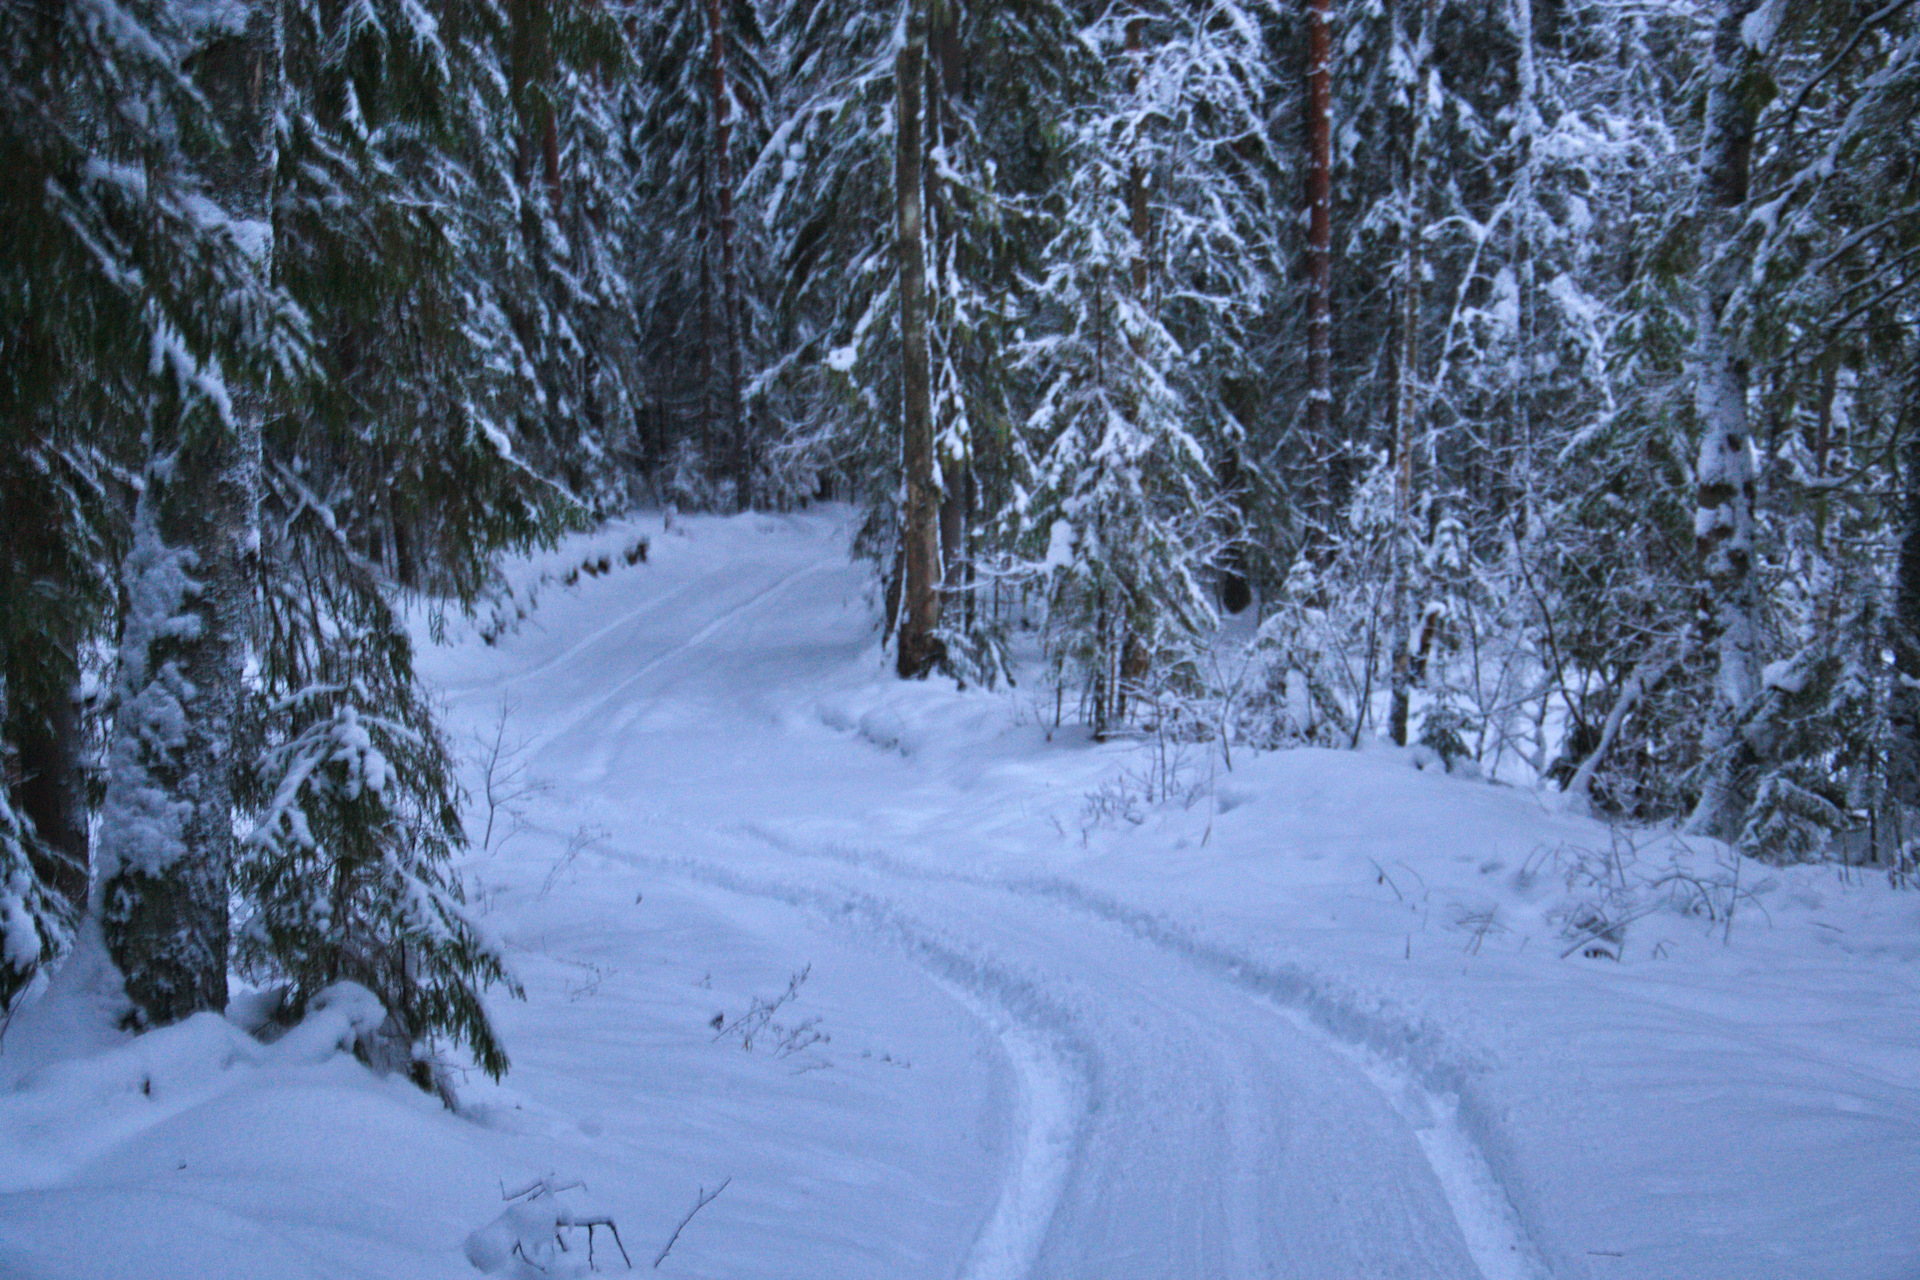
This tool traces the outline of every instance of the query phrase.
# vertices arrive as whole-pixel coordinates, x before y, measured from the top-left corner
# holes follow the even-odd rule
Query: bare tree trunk
[[[1109,612],[1103,607],[1103,615],[1110,624],[1104,629],[1102,657],[1106,678],[1108,708],[1095,736],[1102,739],[1111,728],[1125,722],[1127,683],[1145,680],[1151,655],[1134,630],[1139,617],[1129,584],[1122,581]],[[1142,312],[1151,314],[1155,311],[1149,171],[1143,153],[1144,114],[1134,140],[1126,190],[1128,226],[1134,243],[1129,275],[1132,296]],[[1127,21],[1125,40],[1130,63],[1129,90],[1137,94],[1144,80],[1145,61],[1144,36],[1146,17],[1137,15]],[[1128,341],[1135,359],[1146,356],[1146,336],[1136,329]],[[1128,396],[1128,411],[1138,422],[1143,408],[1136,398]],[[1101,530],[1103,542],[1110,531]]]
[[[1890,698],[1890,718],[1895,729],[1887,766],[1890,793],[1901,805],[1920,808],[1920,372],[1911,381],[1900,444],[1904,485],[1901,540],[1895,569],[1894,602],[1891,633],[1896,679]]]
[[[1325,527],[1330,520],[1331,404],[1331,295],[1332,291],[1331,226],[1331,0],[1309,0],[1307,127],[1308,149],[1308,447],[1314,451],[1310,462],[1308,540],[1309,553],[1317,562],[1326,558],[1331,546]]]
[[[1092,717],[1093,739],[1098,742],[1105,741],[1112,726],[1110,705],[1115,678],[1111,669],[1117,644],[1112,636],[1106,589],[1102,587],[1096,590],[1094,675],[1092,687]]]
[[[1696,541],[1704,579],[1709,636],[1718,663],[1705,747],[1712,764],[1687,830],[1729,839],[1737,835],[1747,805],[1736,780],[1745,750],[1738,741],[1738,722],[1757,692],[1757,591],[1753,573],[1756,483],[1748,420],[1748,368],[1735,334],[1729,332],[1727,309],[1745,273],[1745,256],[1738,247],[1739,210],[1746,203],[1757,109],[1749,81],[1758,71],[1764,51],[1750,42],[1749,24],[1763,0],[1721,0],[1716,21],[1698,188],[1705,213],[1701,248],[1709,256],[1696,291],[1696,337],[1688,358],[1702,434],[1697,466]]]
[[[698,364],[699,387],[698,426],[701,458],[710,466],[718,453],[717,434],[718,409],[715,402],[715,386],[719,379],[719,330],[715,320],[714,298],[717,291],[713,246],[717,234],[714,204],[713,157],[710,149],[701,149],[700,156],[702,234],[705,244],[699,258],[699,327]]]
[[[927,27],[926,0],[914,0],[909,11],[906,43],[896,58],[896,237],[902,341],[903,447],[906,487],[904,538],[904,610],[897,651],[897,669],[902,678],[926,675],[942,656],[937,635],[942,603],[939,588],[942,577],[939,529],[940,490],[935,478],[925,266],[921,113]]]
[[[749,510],[752,505],[752,451],[745,412],[743,363],[744,315],[735,244],[736,223],[731,172],[732,97],[728,86],[725,32],[722,0],[706,0],[710,31],[710,74],[713,99],[713,164],[716,229],[720,259],[721,327],[725,349],[721,363],[725,373],[726,436],[738,510]]]
[[[189,411],[182,397],[156,407],[151,429],[151,456],[135,517],[134,540],[125,569],[130,604],[122,641],[119,709],[100,833],[101,882],[96,907],[107,951],[125,978],[132,1026],[160,1025],[226,1006],[235,768],[240,753],[246,659],[255,627],[254,584],[264,406],[256,394],[238,394],[228,418],[201,406]],[[225,128],[231,146],[207,165],[214,194],[235,222],[261,228],[258,272],[271,280],[274,126],[282,75],[279,0],[257,0],[240,35],[217,35],[197,60],[197,79]]]
[[[1411,225],[1403,254],[1399,326],[1398,387],[1395,406],[1394,503],[1391,555],[1392,575],[1390,605],[1392,617],[1389,646],[1391,655],[1389,735],[1396,744],[1406,745],[1413,674],[1411,623],[1413,538],[1413,424],[1417,410],[1414,384],[1417,343],[1419,256]]]

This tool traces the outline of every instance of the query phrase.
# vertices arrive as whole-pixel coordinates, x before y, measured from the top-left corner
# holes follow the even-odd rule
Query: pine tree
[[[481,1068],[498,1077],[508,1064],[478,995],[489,984],[507,981],[502,957],[485,942],[464,910],[464,891],[449,864],[464,844],[452,752],[414,676],[410,641],[381,584],[317,506],[281,512],[269,525],[274,568],[268,582],[260,737],[239,798],[254,822],[235,867],[234,887],[246,907],[235,931],[234,958],[241,972],[263,986],[280,988],[282,1017],[300,1017],[312,997],[337,980],[354,980],[379,995],[388,1010],[381,1051],[425,1086],[438,1085],[433,1045],[443,1035],[470,1052]]]
[[[481,11],[441,25],[406,4],[335,8],[262,2],[175,24],[175,8],[130,9],[118,23],[85,6],[54,6],[34,19],[6,10],[9,110],[0,145],[30,183],[7,192],[19,228],[4,270],[8,370],[0,483],[45,532],[10,534],[0,572],[7,759],[34,767],[10,778],[0,818],[6,1000],[64,946],[85,872],[44,813],[86,828],[86,797],[35,790],[63,736],[69,752],[108,717],[74,701],[83,658],[118,637],[94,902],[140,1026],[223,1005],[230,961],[259,981],[284,984],[290,1016],[327,981],[353,977],[389,1004],[388,1053],[399,1064],[445,1035],[494,1072],[505,1067],[477,996],[502,970],[463,916],[450,860],[460,841],[450,755],[417,687],[392,595],[408,585],[464,606],[489,583],[491,554],[551,534],[574,510],[537,464],[589,476],[602,441],[591,422],[542,435],[523,411],[550,391],[496,300],[516,283],[486,190],[521,122],[497,87],[508,30]],[[604,325],[595,286],[559,295],[570,340],[578,406],[621,403],[618,327]],[[560,40],[575,68],[592,39]],[[583,264],[607,243],[578,235]],[[235,819],[254,823],[254,838],[235,845]]]

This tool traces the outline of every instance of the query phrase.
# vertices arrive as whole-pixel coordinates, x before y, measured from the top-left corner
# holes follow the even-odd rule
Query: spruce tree
[[[245,665],[254,630],[262,419],[273,368],[257,356],[247,381],[228,380],[222,367],[200,367],[150,402],[142,475],[123,572],[129,602],[120,643],[118,699],[101,827],[98,913],[106,948],[126,979],[134,1025],[158,1025],[226,1005],[235,774],[245,697]],[[218,215],[200,213],[217,227],[239,288],[270,299],[275,124],[282,81],[280,6],[265,2],[221,13],[182,33],[191,43],[185,61],[220,130],[218,145],[190,158]]]

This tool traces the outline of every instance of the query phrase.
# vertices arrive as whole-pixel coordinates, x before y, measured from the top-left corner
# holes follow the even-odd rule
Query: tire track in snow
[[[489,678],[485,683],[505,689],[553,670],[576,656],[612,632],[657,611],[698,587],[711,585],[700,579],[693,579],[595,629],[557,655],[519,673],[497,680]]]
[[[1189,930],[1061,879],[1008,880],[916,866],[882,853],[794,841],[755,823],[744,831],[780,852],[828,861],[895,878],[931,883],[957,883],[1053,903],[1110,924],[1239,988],[1280,1015],[1362,1074],[1407,1123],[1442,1189],[1467,1248],[1485,1280],[1551,1280],[1552,1273],[1486,1148],[1494,1145],[1492,1125],[1471,1102],[1463,1068],[1449,1062],[1438,1046],[1410,1054],[1405,1049],[1438,1039],[1434,1034],[1412,1026],[1396,1026],[1335,993],[1320,977],[1300,967],[1274,968],[1198,938]]]
[[[1463,1237],[1485,1280],[1548,1280],[1552,1273],[1531,1243],[1506,1190],[1461,1122],[1459,1098],[1450,1094],[1437,1094],[1424,1085],[1403,1065],[1332,1035],[1299,1007],[1268,1003],[1308,1034],[1315,1036],[1369,1079],[1407,1121],[1448,1200]]]
[[[930,975],[954,1000],[995,1033],[1020,1085],[1013,1121],[1017,1152],[992,1214],[974,1241],[957,1280],[1022,1280],[1030,1273],[1043,1244],[1070,1170],[1073,1141],[1085,1111],[1084,1092],[1077,1090],[1063,1063],[1049,1054],[1044,1041],[970,990]]]
[[[715,617],[693,635],[637,667],[620,680],[580,703],[558,724],[531,739],[523,750],[531,758],[605,708],[640,680],[667,663],[704,644],[722,629],[799,579],[843,566],[840,561],[826,559],[788,572],[740,604]]]
[[[1356,1068],[1406,1120],[1444,1193],[1467,1247],[1485,1280],[1551,1280],[1553,1274],[1488,1152],[1492,1125],[1470,1104],[1463,1071],[1432,1053],[1424,1064],[1396,1050],[1395,1042],[1418,1042],[1424,1033],[1410,1026],[1396,1027],[1340,998],[1310,972],[1294,966],[1284,970],[1266,966],[1152,916],[1062,880],[997,882],[1008,892],[1065,903],[1116,926],[1250,992]]]
[[[829,926],[845,928],[849,916],[858,916],[868,933],[891,942],[955,1003],[994,1033],[1018,1084],[1011,1123],[1013,1155],[994,1208],[970,1246],[956,1280],[1024,1280],[1034,1269],[1080,1143],[1087,1111],[1089,1050],[1072,1039],[1072,1015],[1049,998],[1040,982],[1018,974],[983,953],[902,911],[897,905],[854,886],[809,884],[753,875],[690,856],[667,857],[633,852],[604,844],[601,853],[629,865],[669,873],[731,893],[773,901],[810,912]],[[559,838],[564,833],[542,827],[543,833]]]
[[[1070,1178],[1124,1176],[1125,1170],[1087,1162],[1093,1112],[1104,1110],[1099,1051],[1078,1025],[1083,1015],[1054,996],[1061,974],[1024,973],[974,937],[928,922],[879,886],[818,878],[796,880],[760,869],[750,872],[696,855],[656,855],[602,845],[602,852],[622,862],[807,911],[832,928],[858,922],[861,937],[889,942],[995,1034],[1019,1085],[1012,1116],[1013,1149],[996,1203],[956,1274],[960,1280],[1016,1280],[1059,1265],[1053,1231]],[[1420,1082],[1414,1071],[1365,1042],[1381,1038],[1336,1033],[1325,1025],[1327,993],[1308,974],[1264,969],[1229,951],[1197,942],[1170,923],[1098,898],[1062,881],[1009,882],[903,865],[883,854],[795,845],[761,828],[736,828],[759,846],[889,880],[958,885],[1093,919],[1253,1001],[1347,1064],[1397,1115],[1433,1174],[1469,1259],[1485,1280],[1544,1280],[1551,1275],[1531,1246],[1503,1190],[1458,1119],[1458,1102]],[[1239,1237],[1234,1253],[1246,1266],[1254,1264],[1258,1241]],[[692,836],[726,839],[728,833],[668,818]]]

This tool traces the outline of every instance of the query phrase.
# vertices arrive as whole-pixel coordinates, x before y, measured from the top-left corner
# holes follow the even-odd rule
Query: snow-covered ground
[[[346,997],[283,1041],[261,1047],[211,1015],[131,1041],[85,1032],[82,974],[15,1020],[0,1052],[0,1278],[476,1277],[522,1237],[550,1275],[581,1270],[587,1229],[563,1231],[576,1251],[549,1259],[537,1246],[557,1212],[613,1219],[635,1268],[688,1277],[875,1279],[1385,1277],[1894,1280],[1920,1275],[1920,896],[1829,869],[1775,870],[1553,812],[1535,793],[1419,771],[1406,753],[1300,751],[1178,763],[1175,803],[1141,798],[1154,749],[1052,729],[1051,700],[1034,688],[987,694],[892,680],[877,644],[866,569],[847,562],[845,512],[615,525],[515,569],[529,618],[488,645],[472,628],[423,657],[473,758],[501,743],[489,845],[472,856],[476,915],[507,949],[528,999],[492,1001],[515,1067],[502,1085],[469,1077],[460,1113],[333,1050],[361,1011]],[[625,1271],[608,1231],[594,1229],[598,1270]],[[479,763],[471,772],[476,840],[489,822]],[[584,1187],[502,1202],[540,1179]]]

